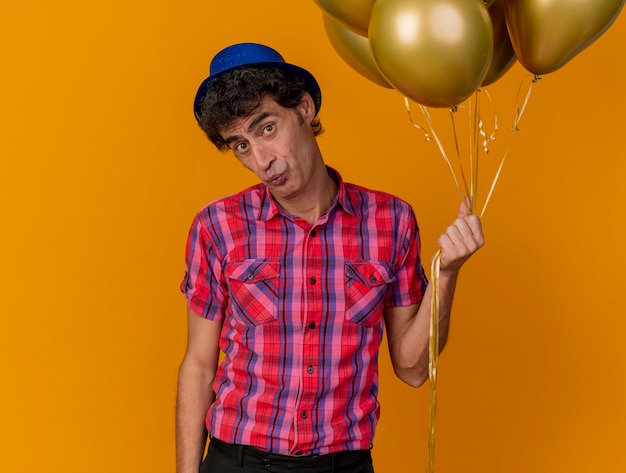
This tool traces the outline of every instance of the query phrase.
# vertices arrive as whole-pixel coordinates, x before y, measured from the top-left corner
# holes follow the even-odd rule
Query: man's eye
[[[238,152],[242,152],[246,150],[247,148],[247,144],[242,142],[241,143],[237,143],[234,148],[234,150]]]
[[[274,125],[272,124],[268,124],[264,126],[263,130],[264,134],[268,134],[272,132],[274,129]]]

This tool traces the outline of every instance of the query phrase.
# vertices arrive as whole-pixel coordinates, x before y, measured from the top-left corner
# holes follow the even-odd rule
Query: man
[[[385,326],[394,370],[401,379],[417,388],[428,377],[428,341],[431,292],[421,264],[419,233],[412,207],[396,197],[343,182],[339,174],[325,165],[315,137],[322,130],[317,115],[322,102],[319,86],[310,72],[288,63],[272,48],[245,42],[224,49],[212,60],[210,74],[200,87],[193,107],[199,124],[218,149],[231,150],[237,159],[260,179],[260,184],[208,205],[194,218],[187,246],[187,271],[181,287],[188,301],[188,347],[179,371],[177,410],[177,473],[213,472],[296,471],[357,473],[373,471],[370,453],[379,412],[377,359]],[[457,219],[437,241],[441,249],[440,292],[440,343],[445,344],[456,278],[462,265],[484,242],[479,218],[467,214],[464,203]],[[208,429],[211,438],[207,458],[201,463]],[[220,348],[225,357],[218,364]]]

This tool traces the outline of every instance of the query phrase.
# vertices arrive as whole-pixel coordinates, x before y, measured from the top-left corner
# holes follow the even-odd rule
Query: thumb
[[[472,199],[468,196],[464,196],[459,207],[458,214],[458,218],[464,218],[467,216],[472,214]]]

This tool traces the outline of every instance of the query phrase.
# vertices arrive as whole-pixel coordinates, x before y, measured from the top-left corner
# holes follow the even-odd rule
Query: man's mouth
[[[273,185],[279,185],[283,183],[285,179],[284,178],[284,174],[280,174],[273,176],[269,177],[269,183]]]

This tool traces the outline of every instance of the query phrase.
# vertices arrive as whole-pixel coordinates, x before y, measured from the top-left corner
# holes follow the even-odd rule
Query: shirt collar
[[[282,209],[275,200],[267,186],[261,185],[260,191],[261,201],[258,217],[258,221],[267,221],[279,214],[285,214]],[[327,173],[338,183],[339,187],[336,199],[331,208],[331,209],[338,205],[342,207],[346,212],[352,215],[355,215],[354,206],[349,196],[344,182],[339,172],[327,165]]]
[[[330,176],[338,183],[339,187],[337,197],[333,206],[340,205],[345,211],[351,215],[356,215],[353,203],[346,189],[346,186],[339,172],[332,168],[327,165],[327,169]]]

